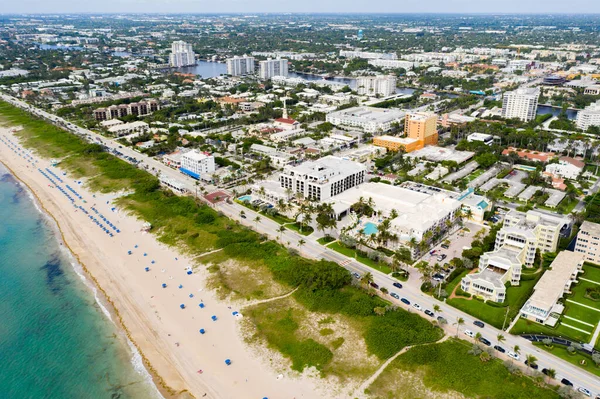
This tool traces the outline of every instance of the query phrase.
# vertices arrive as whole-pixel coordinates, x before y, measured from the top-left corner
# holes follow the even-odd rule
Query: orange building
[[[373,138],[373,145],[385,148],[389,151],[399,151],[401,148],[407,153],[414,151],[423,147],[419,141],[414,139],[384,135],[385,136],[377,136]]]
[[[421,142],[421,148],[428,145],[435,145],[438,143],[437,122],[438,117],[435,113],[419,112],[406,114],[404,127],[405,137],[417,140]]]

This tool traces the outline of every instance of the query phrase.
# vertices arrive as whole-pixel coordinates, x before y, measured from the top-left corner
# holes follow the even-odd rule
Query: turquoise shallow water
[[[109,319],[95,299],[93,290],[83,280],[74,267],[70,255],[62,250],[49,219],[39,212],[27,191],[0,166],[0,398],[100,398],[119,399],[160,397],[145,371],[135,356],[131,351],[124,336]]]

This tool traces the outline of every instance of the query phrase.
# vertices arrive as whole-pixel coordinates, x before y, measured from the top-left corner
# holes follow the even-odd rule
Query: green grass
[[[289,229],[297,232],[305,236],[307,236],[313,233],[314,231],[313,227],[307,226],[302,226],[301,227],[299,223],[288,223],[290,224],[285,224],[285,227]]]
[[[466,269],[465,269],[452,280],[451,281],[447,281],[444,287],[443,287],[450,296],[451,294],[457,285],[459,285],[463,277],[469,274],[470,270]]]
[[[578,342],[585,342],[589,341],[589,334],[582,333],[576,330],[563,326],[559,323],[556,327],[551,327],[537,323],[531,320],[519,319],[510,331],[510,333],[515,335],[528,334],[540,334],[558,337],[565,338]],[[572,324],[577,324],[573,322]]]
[[[318,243],[322,245],[326,245],[336,240],[334,238],[330,236],[325,236],[318,239],[317,240]]]
[[[359,255],[355,249],[348,248],[344,246],[338,242],[336,242],[328,246],[328,247],[348,257],[353,258],[362,263],[372,268],[387,274],[391,273],[392,269],[384,263],[379,263],[365,256]]]
[[[467,183],[470,182],[478,177],[484,173],[484,169],[476,169],[475,171],[465,177],[464,179]]]
[[[389,398],[404,397],[405,389],[410,388],[403,386],[400,376],[401,371],[417,372],[426,387],[433,391],[429,397],[435,397],[435,392],[445,392],[458,391],[468,397],[479,398],[512,399],[545,399],[558,398],[557,393],[546,387],[535,386],[528,377],[518,374],[511,374],[499,359],[483,362],[479,358],[468,353],[472,346],[464,341],[451,339],[443,343],[418,346],[411,349],[394,360],[390,364],[374,382],[369,388],[369,392],[376,398]],[[397,389],[390,390],[390,386]]]
[[[518,317],[519,311],[530,295],[537,280],[521,280],[520,286],[509,286],[507,289],[506,300],[503,307],[493,306],[476,299],[453,298],[446,300],[448,304],[498,328],[503,328],[505,317],[508,305],[510,308],[505,326],[508,326],[514,317]]]
[[[550,348],[546,347],[544,344],[538,343],[534,343],[534,345],[564,360],[595,375],[600,377],[600,367],[596,366],[591,357],[591,356],[581,352],[577,352],[571,355],[567,350],[565,346],[555,345]],[[586,364],[582,366],[581,361],[585,360]]]
[[[580,274],[579,277],[583,277],[589,280],[595,281],[599,283],[600,283],[600,267],[586,262],[583,267],[584,273]]]

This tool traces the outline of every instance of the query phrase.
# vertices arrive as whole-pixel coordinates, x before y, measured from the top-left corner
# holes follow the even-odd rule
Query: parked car
[[[485,338],[484,337],[480,337],[479,340],[482,343],[487,346],[491,346],[491,342]]]
[[[402,284],[398,283],[399,282],[395,282],[394,281],[393,286],[400,289],[403,288]]]
[[[427,315],[431,317],[434,317],[434,313],[430,310],[427,309],[423,312]]]
[[[545,375],[547,375],[548,377],[549,372],[547,368],[542,368],[541,372]]]
[[[410,301],[405,298],[401,298],[401,302],[402,302],[407,305],[410,305],[411,304]]]
[[[514,360],[519,360],[520,358],[521,357],[517,354],[511,351],[510,353],[509,351],[507,355],[511,358],[516,359]]]
[[[435,273],[437,274],[434,274],[432,278],[434,279],[432,280],[439,281],[437,282],[443,281],[445,276],[439,273]]]
[[[246,215],[241,215],[241,218],[246,219],[247,218]]]
[[[496,345],[495,344],[494,349],[501,353],[505,353],[507,351],[504,348],[498,345]]]
[[[417,310],[421,311],[422,309],[422,308],[418,303],[414,303],[413,305],[413,309],[414,308]]]
[[[478,327],[483,328],[485,327],[485,324],[482,322],[477,320],[473,322],[474,325]]]
[[[527,366],[532,368],[533,369],[537,370],[539,366],[535,363],[533,363],[529,364],[528,360],[524,360],[526,361],[524,362]]]
[[[374,282],[372,282],[371,281],[370,286],[376,289],[379,289],[379,285]]]
[[[393,292],[389,294],[391,295],[390,296],[396,299],[400,299],[399,295]]]
[[[352,275],[355,277],[353,278],[359,279],[361,278],[360,274],[356,272],[355,271]]]
[[[447,324],[447,320],[443,317],[438,315],[437,320],[440,324]]]
[[[581,387],[577,390],[581,393],[586,396],[591,397],[591,392],[587,389],[583,387]]]
[[[472,338],[476,337],[475,336],[475,335],[472,331],[468,330],[464,330],[464,334]]]
[[[441,247],[441,248],[446,249],[450,248],[448,247],[450,246],[446,244],[442,244]]]
[[[563,378],[561,381],[562,384],[569,386],[573,386],[573,383],[568,380],[569,379]]]

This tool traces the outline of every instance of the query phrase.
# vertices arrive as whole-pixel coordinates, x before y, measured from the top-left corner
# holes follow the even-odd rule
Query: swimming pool
[[[363,232],[368,235],[375,234],[378,232],[377,226],[376,224],[371,222],[367,222],[364,227]]]
[[[251,195],[243,195],[245,196],[240,196],[238,199],[243,202],[247,201],[251,201],[252,199]]]

